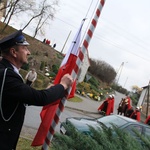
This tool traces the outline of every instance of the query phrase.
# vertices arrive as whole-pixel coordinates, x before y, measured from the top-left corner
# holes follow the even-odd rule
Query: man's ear
[[[10,47],[10,54],[14,57],[16,58],[17,57],[16,53],[16,49],[12,47],[11,49]]]

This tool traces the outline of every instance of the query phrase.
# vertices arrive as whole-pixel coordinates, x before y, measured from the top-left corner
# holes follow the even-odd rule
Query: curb
[[[68,106],[65,106],[65,108],[71,109],[83,112],[83,113],[96,114],[100,114],[97,112],[92,112],[84,110],[82,110],[77,108],[73,108]]]

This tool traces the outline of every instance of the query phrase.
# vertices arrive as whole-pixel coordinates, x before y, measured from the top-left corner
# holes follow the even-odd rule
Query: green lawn
[[[74,102],[82,102],[83,101],[80,97],[76,96],[70,99],[69,100],[69,101]]]
[[[31,146],[32,141],[27,139],[22,138],[20,137],[17,145],[17,149],[15,150],[41,150],[41,147],[35,147],[35,148]]]

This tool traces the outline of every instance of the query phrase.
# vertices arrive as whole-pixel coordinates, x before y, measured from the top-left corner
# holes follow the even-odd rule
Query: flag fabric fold
[[[71,44],[69,49],[62,62],[59,69],[54,82],[54,85],[60,83],[60,81],[63,75],[67,73],[71,74],[72,71],[76,64],[77,56],[78,56],[80,43],[81,33],[82,27],[85,20],[84,18],[83,20],[78,31],[75,36]],[[32,143],[32,146],[39,146],[43,144],[47,135],[48,132],[56,113],[58,107],[60,102],[60,100],[57,100],[57,101],[53,103],[43,107],[43,108],[40,114],[41,118],[41,123],[37,132]],[[71,98],[74,97],[75,90],[76,88],[76,82],[75,80],[72,86],[71,91],[67,98]]]

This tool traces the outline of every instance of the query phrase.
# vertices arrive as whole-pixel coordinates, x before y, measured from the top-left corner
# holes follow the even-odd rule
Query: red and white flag
[[[72,71],[76,63],[77,58],[79,50],[81,34],[82,27],[85,20],[84,18],[79,29],[72,42],[68,51],[63,60],[61,64],[58,72],[55,79],[54,84],[54,85],[60,83],[60,81],[63,75],[67,73],[71,74]],[[44,142],[50,127],[55,116],[56,111],[60,103],[60,99],[55,102],[46,106],[44,106],[41,112],[40,116],[42,121],[35,137],[32,143],[32,146],[39,146],[43,144]],[[76,86],[76,82],[75,80],[72,86],[70,94],[69,93],[68,98],[74,97],[75,90]],[[53,130],[52,132],[54,132]]]

